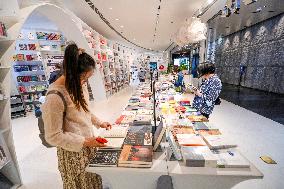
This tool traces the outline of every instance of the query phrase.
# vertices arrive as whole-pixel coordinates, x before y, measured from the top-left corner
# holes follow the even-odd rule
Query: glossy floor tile
[[[223,84],[223,88],[221,94],[221,98],[240,106],[266,117],[282,124],[284,124],[284,94],[277,94],[264,91],[257,90],[243,87],[239,87],[234,85],[227,84]]]

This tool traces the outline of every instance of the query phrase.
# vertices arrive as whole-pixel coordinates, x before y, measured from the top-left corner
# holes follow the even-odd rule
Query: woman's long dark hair
[[[77,45],[75,43],[67,46],[65,50],[63,66],[64,70],[65,80],[65,86],[73,102],[79,111],[81,107],[85,112],[89,112],[86,101],[84,97],[83,90],[81,84],[81,78],[82,74],[86,73],[91,70],[95,69],[95,62],[93,58],[89,55],[87,53],[81,52]]]

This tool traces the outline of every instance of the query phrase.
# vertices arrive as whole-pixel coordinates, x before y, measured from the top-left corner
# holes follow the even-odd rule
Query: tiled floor
[[[210,121],[220,128],[223,134],[234,139],[239,146],[241,152],[261,170],[264,175],[264,179],[260,180],[251,180],[243,182],[235,186],[234,189],[246,189],[250,188],[257,189],[282,189],[284,185],[284,181],[283,177],[284,173],[284,127],[280,124],[229,102],[223,100],[222,104],[215,109]],[[41,145],[38,136],[38,132],[36,120],[33,116],[27,116],[29,117],[12,120],[15,144],[17,154],[24,184],[20,189],[60,189],[62,184],[57,170],[56,149],[47,149]],[[113,122],[120,113],[126,104],[130,96],[132,89],[128,88],[104,102],[93,104],[95,113],[100,117],[106,120]],[[268,155],[277,161],[278,165],[268,165],[262,162],[258,157],[262,155]]]
[[[252,111],[282,124],[284,124],[284,94],[277,94],[248,88],[235,86],[236,85],[224,84],[223,83],[223,88],[221,94],[221,98]]]

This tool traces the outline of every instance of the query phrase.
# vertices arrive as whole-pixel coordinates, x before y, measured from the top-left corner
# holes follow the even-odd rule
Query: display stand
[[[173,184],[175,189],[183,189],[188,187],[198,189],[210,188],[217,189],[227,189],[231,188],[237,184],[244,181],[252,179],[259,179],[263,178],[263,174],[251,163],[251,168],[247,169],[240,169],[218,168],[201,168],[185,167],[183,162],[177,161],[167,161],[168,157],[167,157],[166,153],[154,152],[153,160],[153,164],[150,169],[140,168],[105,167],[87,167],[86,170],[88,172],[95,173],[101,175],[103,179],[107,180],[111,187],[117,189],[131,188],[140,189],[156,189],[157,181],[160,176],[169,174],[173,180]]]
[[[12,45],[14,42],[14,40],[10,33],[10,28],[15,25],[18,21],[18,15],[14,13],[9,14],[6,12],[3,16],[0,10],[0,21],[6,25],[7,31],[7,37],[1,37],[0,42],[0,80],[1,92],[4,97],[0,99],[0,137],[1,145],[5,152],[8,161],[1,166],[0,171],[1,175],[0,182],[4,182],[7,183],[6,186],[10,186],[12,188],[16,188],[21,185],[22,181],[20,176],[13,140],[11,126],[11,121],[10,114],[11,116],[10,98],[11,68],[10,66],[11,58],[9,55],[14,49]],[[9,6],[16,2],[12,1],[10,2],[4,3],[4,7],[9,4]]]

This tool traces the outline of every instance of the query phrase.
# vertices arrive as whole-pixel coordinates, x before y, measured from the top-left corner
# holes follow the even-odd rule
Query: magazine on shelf
[[[250,167],[250,163],[243,157],[237,149],[231,148],[233,149],[214,150],[212,151],[214,155],[217,159],[217,167],[222,168],[248,168]]]
[[[222,149],[232,148],[237,147],[237,145],[229,140],[229,139],[226,138],[222,135],[205,135],[207,136],[202,136],[204,140],[208,146],[211,150]]]
[[[206,146],[206,144],[202,138],[202,137],[195,134],[178,134],[176,135],[178,143],[181,146]]]
[[[217,166],[217,159],[207,146],[193,146],[195,147],[189,146],[182,146],[181,149],[182,156],[186,166],[191,167],[209,167],[216,168]]]
[[[135,167],[148,168],[152,166],[153,151],[153,147],[151,146],[146,146],[128,145],[124,145],[118,161],[118,166],[123,167]]]
[[[121,150],[109,149],[98,149],[98,151],[96,151],[95,157],[91,158],[89,165],[91,167],[115,167],[117,166],[119,155],[120,157]]]

